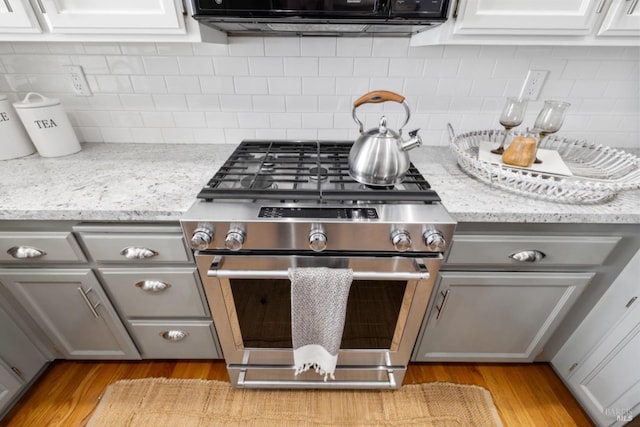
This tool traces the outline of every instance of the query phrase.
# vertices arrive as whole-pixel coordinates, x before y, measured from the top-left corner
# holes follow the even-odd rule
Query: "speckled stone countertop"
[[[42,158],[36,154],[20,159],[0,161],[0,220],[23,220],[27,219],[50,220],[115,221],[176,221],[193,203],[198,192],[236,147],[231,145],[106,144],[84,144],[79,153],[59,158]],[[608,202],[595,205],[572,205],[547,202],[520,196],[494,188],[470,177],[459,168],[453,155],[446,147],[423,147],[411,151],[411,160],[439,194],[445,207],[458,222],[599,223],[640,223],[640,191],[624,192]]]

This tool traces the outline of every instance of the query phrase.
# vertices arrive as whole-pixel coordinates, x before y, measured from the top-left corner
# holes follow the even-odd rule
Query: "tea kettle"
[[[352,117],[359,126],[360,135],[351,148],[348,159],[350,176],[360,183],[372,186],[391,186],[402,182],[408,170],[410,163],[408,150],[420,146],[422,142],[417,130],[411,131],[409,135],[410,139],[405,141],[401,138],[402,129],[410,119],[410,111],[404,97],[396,93],[388,91],[372,91],[360,97],[353,103]],[[402,104],[406,113],[406,118],[403,124],[397,132],[387,128],[387,121],[385,116],[381,117],[378,127],[363,131],[363,124],[356,115],[356,110],[361,104],[381,102],[392,101]]]

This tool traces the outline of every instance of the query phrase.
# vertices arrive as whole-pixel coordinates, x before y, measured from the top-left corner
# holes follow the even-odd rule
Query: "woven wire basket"
[[[456,155],[458,163],[465,172],[480,180],[493,186],[526,196],[555,202],[571,204],[592,204],[605,202],[611,199],[620,191],[640,189],[640,159],[632,154],[605,146],[589,143],[584,140],[573,140],[552,135],[544,139],[539,148],[556,150],[574,176],[563,176],[503,165],[489,163],[478,159],[480,141],[490,141],[498,145],[503,138],[504,130],[479,130],[456,135],[450,123],[448,127],[452,151]],[[512,131],[511,136],[525,136],[526,132]]]

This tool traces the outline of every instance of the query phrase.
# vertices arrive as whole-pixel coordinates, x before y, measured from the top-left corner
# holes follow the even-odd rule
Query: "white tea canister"
[[[68,155],[80,151],[81,147],[67,115],[58,99],[46,97],[38,93],[29,92],[22,101],[13,104],[22,122],[38,152],[43,157],[56,157]]]
[[[8,98],[6,95],[0,94],[0,160],[4,160],[13,159],[26,156],[35,152],[36,150]]]

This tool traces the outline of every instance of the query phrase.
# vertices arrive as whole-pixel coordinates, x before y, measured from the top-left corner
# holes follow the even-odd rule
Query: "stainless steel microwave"
[[[191,0],[193,18],[203,25],[217,29],[231,35],[325,35],[358,36],[375,34],[393,36],[407,36],[445,22],[449,0]]]

